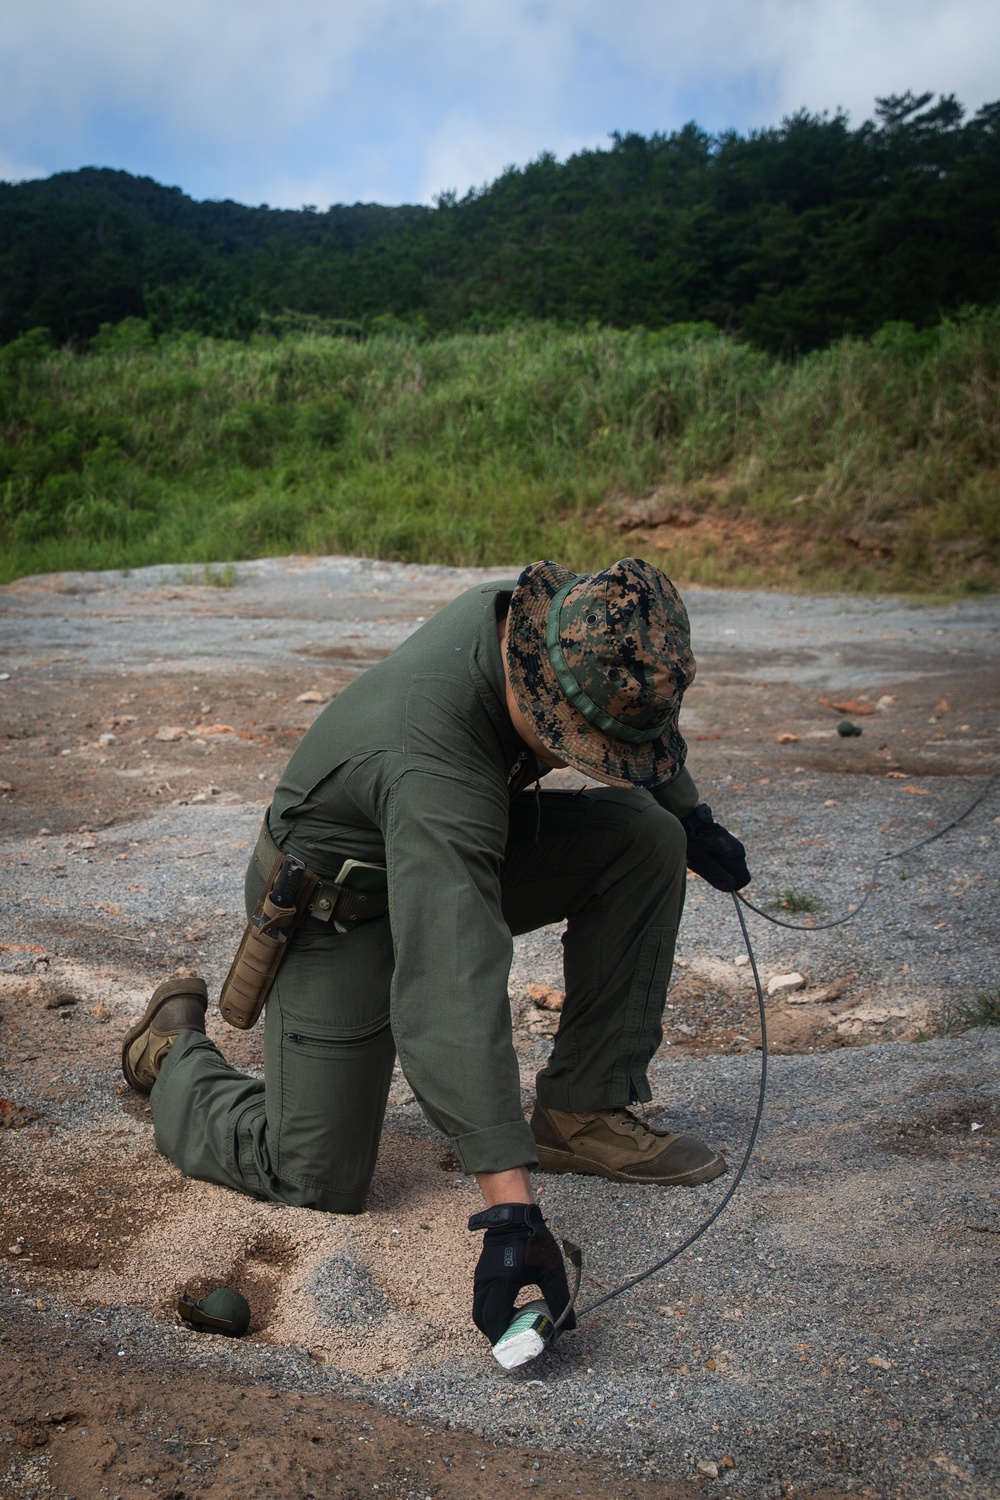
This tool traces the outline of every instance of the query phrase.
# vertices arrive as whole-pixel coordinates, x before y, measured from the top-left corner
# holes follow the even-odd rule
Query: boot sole
[[[185,995],[204,1000],[207,1014],[207,988],[203,981],[184,979],[164,981],[154,992],[141,1019],[127,1031],[122,1043],[121,1056],[122,1071],[126,1081],[136,1092],[147,1096],[151,1091],[151,1087],[147,1087],[132,1070],[128,1061],[128,1053],[131,1046],[149,1027],[163,1004],[178,995]]]
[[[635,1185],[692,1186],[713,1180],[728,1170],[728,1163],[722,1155],[715,1154],[710,1162],[687,1172],[660,1176],[641,1176],[614,1170],[599,1162],[576,1154],[538,1145],[539,1170],[552,1173],[568,1173],[580,1175],[596,1175],[614,1182]]]

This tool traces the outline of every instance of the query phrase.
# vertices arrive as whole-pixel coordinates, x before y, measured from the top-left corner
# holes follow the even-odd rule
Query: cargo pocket
[[[322,1059],[340,1056],[357,1059],[365,1047],[389,1028],[391,1019],[387,1013],[384,1017],[373,1023],[358,1028],[339,1028],[323,1034],[308,1034],[292,1027],[284,1031],[282,1040],[300,1054]]]
[[[395,1046],[387,1014],[361,1026],[325,1028],[313,1025],[307,1033],[288,1020],[281,1035],[281,1119],[271,1122],[272,1154],[289,1202],[341,1212],[357,1212],[362,1205],[374,1167],[395,1056]],[[292,1184],[298,1191],[290,1196],[286,1188]]]

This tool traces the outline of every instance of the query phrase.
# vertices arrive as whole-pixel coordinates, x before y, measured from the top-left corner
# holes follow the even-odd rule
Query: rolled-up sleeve
[[[392,994],[392,1026],[402,1070],[429,1120],[452,1140],[466,1171],[498,1171],[538,1162],[534,1139],[521,1111],[519,1069],[513,1045],[507,988],[513,943],[501,912],[500,874],[509,810],[498,789],[474,785],[457,777],[413,769],[403,772],[385,794],[380,820],[384,831],[395,966]]]
[[[652,794],[657,802],[668,811],[680,819],[693,810],[699,801],[699,794],[695,783],[689,771],[685,767],[670,781],[652,789]]]

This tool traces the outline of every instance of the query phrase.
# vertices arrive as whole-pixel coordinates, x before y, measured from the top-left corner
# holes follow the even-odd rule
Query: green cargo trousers
[[[206,1036],[182,1032],[165,1061],[151,1095],[157,1147],[188,1176],[210,1180],[263,1199],[340,1213],[361,1212],[373,1173],[395,1056],[390,1013],[393,948],[388,916],[340,934],[310,917],[300,927],[271,992],[265,1015],[263,1082],[236,1072]],[[642,791],[605,789],[519,793],[512,802],[508,842],[501,874],[503,915],[514,935],[564,920],[565,1003],[550,1059],[537,1076],[537,1099],[553,1108],[582,1113],[651,1099],[646,1069],[662,1038],[661,1018],[685,890],[685,835],[677,819]],[[247,904],[252,911],[262,885],[253,861],[247,875]]]

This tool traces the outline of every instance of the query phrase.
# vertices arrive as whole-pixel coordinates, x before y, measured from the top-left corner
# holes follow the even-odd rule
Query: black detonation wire
[[[627,1291],[662,1269],[677,1258],[707,1231],[723,1212],[737,1191],[748,1166],[755,1146],[765,1104],[768,1054],[764,997],[758,970],[742,911],[736,898],[737,893],[733,892],[734,905],[751,965],[757,993],[761,1042],[761,1058],[760,1079],[756,1112],[749,1138],[742,1160],[733,1181],[715,1209],[684,1241],[656,1263],[613,1290],[592,1301],[578,1312],[578,1318]]]
[[[901,858],[922,848],[943,836],[957,826],[983,802],[994,785],[1000,778],[1000,773],[995,773],[986,782],[978,794],[960,814],[942,827],[900,850],[881,856],[874,864],[871,878],[859,903],[846,914],[825,922],[797,924],[777,918],[737,893],[739,902],[773,924],[790,930],[812,932],[825,930],[848,923],[858,916],[876,889],[878,873],[882,865]]]
[[[768,1053],[764,996],[755,957],[740,903],[776,925],[794,930],[812,932],[845,924],[858,916],[876,888],[878,870],[884,864],[921,849],[953,829],[981,804],[1000,777],[996,772],[986,782],[978,794],[959,815],[939,829],[902,849],[881,857],[875,863],[871,879],[862,899],[852,911],[826,923],[812,925],[788,923],[762,910],[737,892],[732,892],[736,913],[751,966],[757,994],[761,1040],[761,1065],[757,1107],[747,1146],[733,1182],[713,1212],[678,1246],[650,1267],[581,1308],[577,1316],[581,1317],[631,1289],[675,1260],[707,1231],[729,1204],[741,1183],[755,1147],[765,1103]]]

